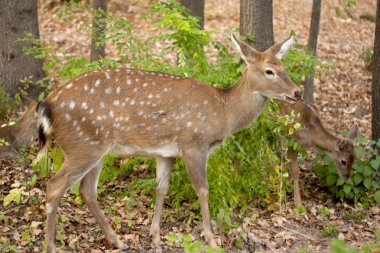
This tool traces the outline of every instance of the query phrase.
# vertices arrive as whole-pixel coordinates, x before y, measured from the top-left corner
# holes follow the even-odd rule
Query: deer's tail
[[[36,162],[37,162],[43,158],[47,153],[48,149],[48,141],[53,131],[52,120],[52,113],[50,105],[46,101],[42,102],[37,105],[38,121],[38,142],[40,151],[39,152],[35,161]]]

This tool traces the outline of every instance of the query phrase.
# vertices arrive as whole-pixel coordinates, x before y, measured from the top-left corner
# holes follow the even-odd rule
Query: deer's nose
[[[301,100],[302,99],[302,95],[303,95],[301,91],[295,91],[294,96],[295,94],[295,97],[297,100]]]

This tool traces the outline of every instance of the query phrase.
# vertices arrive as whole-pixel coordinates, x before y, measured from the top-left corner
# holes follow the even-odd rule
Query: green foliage
[[[325,237],[336,236],[338,234],[339,230],[337,226],[333,224],[329,224],[331,225],[326,225],[324,226],[322,231],[321,232],[322,236]]]
[[[287,68],[288,73],[290,77],[296,84],[300,85],[302,81],[304,81],[305,77],[313,73],[317,74],[329,74],[333,64],[330,62],[324,61],[314,56],[313,53],[308,50],[296,42],[293,49],[288,51],[286,55],[283,57],[283,61]]]
[[[366,68],[368,69],[366,70],[372,71],[373,65],[373,51],[368,49],[366,49],[362,51],[361,58],[364,60]]]
[[[379,168],[380,162],[380,157],[375,147],[380,148],[380,141],[375,142],[370,140],[364,136],[359,135],[358,139],[359,145],[356,149],[357,158],[354,163],[350,175],[349,179],[345,181],[339,177],[332,159],[326,155],[321,155],[316,159],[317,165],[315,165],[314,169],[322,185],[328,187],[334,197],[343,202],[348,200],[356,203],[359,202],[363,204],[376,203],[380,203],[380,172]]]

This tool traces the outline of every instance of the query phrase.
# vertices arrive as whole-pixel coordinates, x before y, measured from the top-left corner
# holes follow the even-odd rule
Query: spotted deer
[[[202,83],[194,79],[156,72],[125,68],[98,70],[83,74],[60,87],[35,107],[38,117],[38,135],[41,148],[45,150],[49,139],[54,139],[65,155],[61,170],[51,178],[47,184],[46,197],[46,240],[48,253],[56,251],[55,241],[57,210],[61,198],[74,183],[80,181],[80,193],[111,245],[123,250],[129,248],[118,237],[107,221],[97,202],[97,183],[102,167],[102,159],[107,153],[155,157],[157,162],[156,176],[157,186],[157,195],[150,233],[152,237],[152,245],[155,250],[160,251],[160,222],[164,199],[168,189],[170,176],[175,157],[182,157],[192,183],[200,202],[205,240],[213,247],[218,247],[213,234],[208,206],[209,196],[208,182],[206,176],[206,165],[209,153],[226,137],[251,123],[262,111],[268,98],[274,98],[292,103],[302,98],[301,90],[288,78],[285,68],[280,60],[294,41],[292,37],[273,46],[264,52],[259,52],[244,42],[232,36],[232,41],[247,66],[241,78],[236,85],[226,89],[219,89]]]
[[[302,101],[298,101],[294,104],[284,103],[280,101],[276,101],[280,104],[281,112],[283,114],[290,114],[293,110],[297,116],[297,120],[301,123],[301,129],[296,130],[292,137],[297,142],[302,146],[306,148],[317,148],[325,152],[331,156],[336,166],[339,175],[345,180],[349,177],[352,166],[356,156],[352,141],[356,138],[358,132],[358,128],[356,124],[352,126],[347,137],[347,138],[338,137],[333,134],[324,127],[320,119],[317,109],[313,106]],[[299,182],[300,170],[297,160],[298,152],[291,148],[288,148],[287,156],[290,161],[290,174],[291,172],[294,188],[294,202],[296,206],[302,205]]]
[[[37,137],[37,122],[36,103],[35,101],[23,96],[21,96],[22,103],[24,108],[22,115],[18,121],[16,125],[7,125],[0,128],[0,139],[6,141],[7,145],[0,145],[0,158],[7,158],[16,159],[20,157],[19,153],[17,152],[19,148],[29,146],[36,141]]]

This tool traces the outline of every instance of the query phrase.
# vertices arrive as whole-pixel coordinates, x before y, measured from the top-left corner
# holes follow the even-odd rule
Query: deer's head
[[[352,142],[356,137],[358,132],[358,128],[356,124],[351,127],[351,128],[347,137],[348,138],[338,140],[336,143],[335,148],[330,151],[329,153],[333,159],[334,162],[337,168],[338,173],[342,178],[346,180],[350,175],[350,173],[353,163],[356,158],[356,155],[353,143]]]
[[[38,119],[36,109],[37,103],[33,100],[26,97],[20,96],[25,110],[21,113],[21,116],[15,125],[5,127],[1,129],[0,134],[0,138],[3,138],[11,145],[7,146],[0,147],[0,157],[18,158],[17,150],[22,147],[30,146],[37,140],[38,134],[38,125],[37,123]]]
[[[244,61],[247,65],[247,81],[252,86],[252,90],[267,98],[272,98],[281,100],[286,102],[293,103],[302,98],[302,93],[301,91],[288,76],[285,67],[280,61],[289,49],[294,40],[292,36],[286,40],[271,47],[264,52],[259,52],[257,51],[246,43],[238,39],[232,34],[232,41]]]

